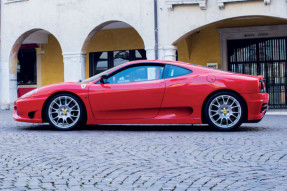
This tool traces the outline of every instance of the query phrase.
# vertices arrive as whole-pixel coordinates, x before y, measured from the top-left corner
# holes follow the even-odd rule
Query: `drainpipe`
[[[154,0],[154,26],[155,42],[155,59],[158,60],[158,15],[157,8],[158,4],[157,0]]]

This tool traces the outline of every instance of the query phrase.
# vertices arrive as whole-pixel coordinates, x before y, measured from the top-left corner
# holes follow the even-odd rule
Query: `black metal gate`
[[[287,37],[283,37],[279,38],[250,39],[238,40],[228,40],[228,70],[233,72],[246,74],[253,75],[263,75],[265,84],[266,84],[266,89],[270,96],[270,108],[287,108],[287,72],[286,55]]]

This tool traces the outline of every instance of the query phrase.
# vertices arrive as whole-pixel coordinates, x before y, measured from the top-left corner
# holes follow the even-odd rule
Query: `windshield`
[[[110,73],[109,72],[114,70],[123,66],[125,64],[120,64],[122,65],[119,65],[115,67],[109,69],[105,71],[95,75],[85,80],[83,80],[84,83],[91,82],[95,81],[97,79],[103,75]]]

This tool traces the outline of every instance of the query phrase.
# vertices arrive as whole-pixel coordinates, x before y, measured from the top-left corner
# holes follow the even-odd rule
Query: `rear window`
[[[164,75],[164,78],[169,78],[181,76],[186,75],[192,73],[192,71],[188,69],[182,67],[170,65],[167,65],[166,68]]]

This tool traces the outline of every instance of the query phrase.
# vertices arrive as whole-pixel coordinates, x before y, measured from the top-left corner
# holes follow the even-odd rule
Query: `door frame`
[[[227,41],[230,40],[250,39],[261,38],[287,37],[287,25],[269,25],[267,26],[261,26],[247,27],[231,28],[227,28],[217,29],[220,35],[220,41],[221,61],[221,69],[227,71],[228,71],[228,50]]]
[[[271,109],[283,109],[287,108],[286,98],[287,92],[287,84],[286,80],[287,70],[287,62],[286,58],[287,52],[287,37],[271,37],[269,38],[243,39],[237,40],[229,40],[228,43],[229,48],[228,53],[229,60],[231,55],[235,55],[234,59],[228,61],[228,67],[229,71],[239,73],[254,75],[246,72],[246,66],[250,71],[252,65],[256,66],[256,70],[257,75],[264,75],[266,89],[270,96],[269,105]],[[252,57],[257,59],[253,60],[242,60],[238,61],[236,55],[248,55],[250,52],[250,50],[242,51],[238,54],[234,53],[234,49],[243,49],[241,48],[251,46],[256,47],[256,53]],[[268,50],[270,58],[268,59],[266,54],[262,59],[262,56],[260,60],[260,48],[268,45],[272,46]],[[281,48],[278,41],[281,41],[281,46],[284,46],[284,52],[274,54],[274,48]],[[237,69],[241,63],[242,65],[242,71],[232,70],[231,66],[234,65]],[[280,102],[280,97],[281,99],[283,95],[285,98],[285,103]],[[282,83],[281,77],[286,78]],[[241,43],[241,47],[237,45]],[[265,47],[265,53],[267,50]],[[244,58],[246,56],[240,56]],[[284,65],[284,68],[280,67]],[[275,80],[272,83],[272,79]],[[270,66],[271,72],[269,69]],[[278,80],[276,83],[276,79]],[[280,64],[285,63],[282,65]]]

